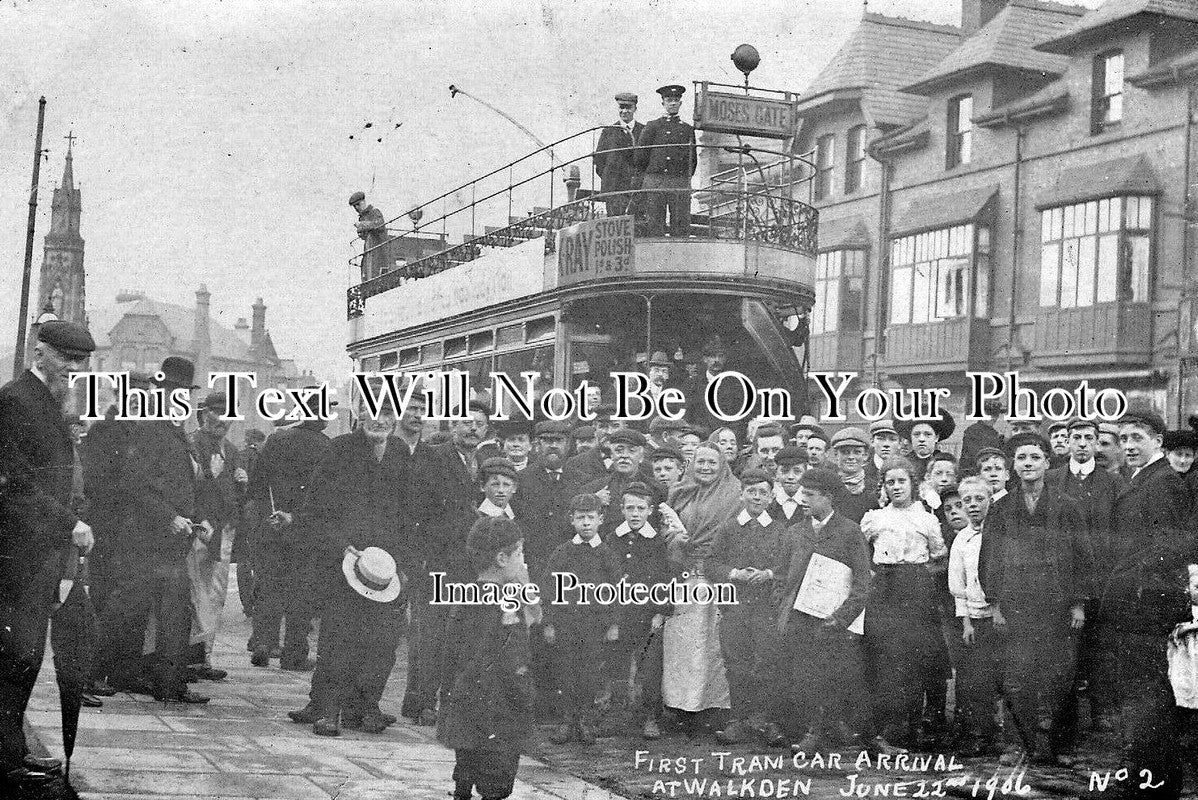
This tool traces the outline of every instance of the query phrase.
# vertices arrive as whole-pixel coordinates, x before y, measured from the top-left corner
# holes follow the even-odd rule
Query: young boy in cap
[[[680,482],[684,474],[684,457],[677,449],[670,447],[661,447],[654,450],[650,455],[650,459],[654,477],[663,493],[668,493],[669,489]]]
[[[662,625],[672,606],[644,604],[623,606],[619,626],[619,638],[610,650],[610,676],[614,683],[613,694],[617,699],[628,693],[630,667],[635,667],[636,681],[640,685],[641,731],[645,739],[658,739],[661,735],[658,719],[662,710],[661,693],[663,644]],[[621,509],[623,520],[606,538],[606,544],[614,551],[620,567],[621,579],[628,583],[650,586],[668,581],[671,576],[665,532],[658,530],[648,521],[654,510],[654,492],[644,483],[636,481],[624,488]]]
[[[564,706],[564,719],[550,737],[554,743],[561,744],[575,738],[587,744],[595,741],[594,702],[601,683],[600,667],[603,661],[605,643],[615,642],[619,635],[616,607],[596,603],[595,598],[580,588],[556,597],[557,573],[567,582],[572,575],[579,585],[616,584],[622,572],[616,554],[598,538],[603,506],[594,494],[578,494],[569,504],[570,521],[575,533],[574,538],[555,549],[540,580],[544,609],[543,637],[547,644],[553,646],[553,670]]]
[[[796,446],[786,446],[775,455],[777,471],[774,477],[773,498],[766,510],[771,517],[780,520],[789,525],[795,523],[803,516],[801,512],[802,502],[799,492],[800,480],[806,469],[806,449]]]
[[[479,467],[479,479],[484,496],[483,502],[477,507],[478,515],[492,517],[503,516],[513,520],[515,515],[510,503],[518,488],[519,484],[516,468],[509,459],[502,457],[493,457],[485,460]]]
[[[850,734],[873,752],[892,754],[898,751],[876,735],[864,677],[861,635],[848,629],[865,609],[871,573],[870,559],[864,538],[857,524],[834,510],[834,499],[845,490],[836,471],[823,466],[802,474],[799,493],[811,516],[799,518],[791,529],[795,542],[782,589],[776,629],[781,639],[781,651],[790,670],[782,684],[790,689],[786,702],[795,713],[785,714],[791,737],[803,736],[794,749],[808,754],[825,750],[832,744],[853,745],[854,741],[831,742],[830,734],[845,723]],[[816,556],[834,561],[849,569],[849,592],[842,602],[823,618],[794,608],[810,563]]]
[[[512,793],[520,755],[532,731],[532,686],[529,667],[528,613],[509,612],[492,605],[455,605],[449,613],[442,685],[442,712],[437,731],[439,741],[455,750],[453,800],[470,800],[476,787],[484,800],[502,800]],[[523,560],[521,530],[507,517],[479,518],[468,535],[467,546],[480,585],[491,584],[527,583],[528,575]]]
[[[716,734],[717,741],[727,744],[746,742],[759,729],[767,742],[775,746],[784,742],[784,734],[770,712],[777,709],[769,698],[778,667],[777,650],[775,589],[792,555],[793,537],[783,522],[773,518],[765,511],[773,497],[773,482],[769,474],[759,469],[747,469],[742,473],[741,509],[716,530],[710,556],[705,563],[705,575],[714,582],[732,582],[737,588],[737,604],[724,607],[720,623],[720,639],[731,695],[731,717],[728,724]]]
[[[992,447],[983,447],[978,452],[975,460],[978,476],[987,482],[991,490],[991,507],[1007,495],[1008,491],[1007,487],[1010,480],[1009,466],[1007,456],[1003,450]]]
[[[865,432],[855,427],[848,427],[841,430],[834,434],[830,443],[832,458],[845,489],[836,499],[837,511],[858,524],[866,512],[879,507],[879,499],[877,486],[871,486],[867,480],[865,469],[867,449],[867,438]]]

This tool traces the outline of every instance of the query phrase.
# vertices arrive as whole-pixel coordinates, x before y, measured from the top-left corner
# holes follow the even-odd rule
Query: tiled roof
[[[109,334],[126,315],[157,317],[167,328],[170,335],[173,339],[172,348],[179,352],[195,352],[193,339],[195,310],[148,298],[144,298],[89,309],[89,327],[98,348],[112,347]],[[212,358],[251,362],[256,359],[249,346],[238,334],[220,325],[215,318],[210,318],[209,330]]]
[[[1144,155],[1133,155],[1107,161],[1059,171],[1048,188],[1036,198],[1036,209],[1076,203],[1107,197],[1127,195],[1156,195],[1161,193],[1161,186],[1151,166]]]
[[[1071,101],[1067,82],[1062,78],[1047,85],[1031,95],[993,109],[991,112],[974,117],[974,122],[983,127],[999,127],[1011,121],[1020,122],[1062,111],[1068,108]]]
[[[865,116],[874,125],[894,126],[904,124],[924,112],[926,103],[922,98],[898,91],[912,76],[921,74],[940,61],[960,43],[959,28],[873,14],[866,14],[857,28],[828,64],[805,91],[799,106],[799,114],[821,105],[838,92],[858,92]]]
[[[1102,6],[1089,12],[1066,31],[1038,45],[1038,49],[1049,52],[1066,53],[1092,34],[1107,26],[1129,20],[1140,15],[1149,15],[1198,22],[1198,3],[1193,0],[1107,0]]]
[[[943,194],[933,198],[917,197],[906,201],[895,215],[891,236],[907,235],[926,230],[941,228],[976,220],[999,194],[999,188],[996,184],[978,188]]]
[[[1067,29],[1083,15],[1084,10],[1075,6],[1065,6],[1033,0],[1013,0],[981,29],[968,38],[942,61],[923,74],[918,81],[903,89],[907,92],[925,94],[950,81],[953,77],[983,69],[992,68],[1038,73],[1047,76],[1058,76],[1064,73],[1068,62],[1067,57],[1034,50],[1035,45],[1048,37]]]
[[[862,215],[854,215],[842,218],[826,218],[821,214],[818,233],[818,248],[822,251],[841,249],[849,249],[869,247],[872,237],[868,224]]]

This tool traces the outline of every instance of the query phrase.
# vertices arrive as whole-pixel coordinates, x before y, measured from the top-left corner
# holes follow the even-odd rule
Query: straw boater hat
[[[350,587],[365,598],[382,603],[394,601],[401,593],[402,583],[394,559],[387,551],[377,547],[366,547],[359,556],[347,551],[342,561],[342,570]]]

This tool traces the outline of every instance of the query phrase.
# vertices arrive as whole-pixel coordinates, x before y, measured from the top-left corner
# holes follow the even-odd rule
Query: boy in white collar
[[[992,447],[985,447],[980,450],[976,457],[978,476],[984,479],[992,490],[991,506],[1008,494],[1007,485],[1010,478],[1009,466],[1007,456],[1002,450]]]
[[[600,669],[607,644],[619,638],[617,606],[597,603],[595,597],[581,589],[563,591],[561,597],[557,596],[558,581],[575,580],[579,586],[617,583],[622,572],[615,553],[598,538],[603,505],[594,494],[578,494],[570,502],[568,514],[576,536],[554,549],[540,583],[544,611],[543,638],[551,648],[552,672],[562,700],[564,720],[550,736],[552,743],[561,744],[573,738],[588,744],[595,740],[594,702],[601,683]]]
[[[654,605],[651,601],[644,605],[629,605],[621,607],[619,638],[612,646],[609,655],[609,675],[613,683],[613,705],[628,695],[630,667],[635,665],[636,682],[640,685],[640,726],[643,737],[652,740],[662,737],[658,719],[662,711],[661,690],[663,654],[662,626],[672,607],[668,605]],[[631,585],[651,586],[668,581],[671,575],[667,551],[667,535],[650,522],[654,507],[652,489],[637,480],[624,489],[621,509],[624,521],[614,528],[605,543],[614,551],[621,570],[622,580]]]
[[[716,734],[717,741],[727,744],[746,742],[758,731],[769,743],[785,742],[785,736],[780,726],[767,718],[779,705],[773,701],[778,685],[778,637],[775,627],[776,612],[775,591],[789,564],[792,553],[794,536],[783,521],[774,519],[765,511],[773,497],[773,483],[769,474],[760,469],[746,469],[742,474],[741,510],[715,531],[712,555],[705,562],[705,575],[714,582],[732,582],[737,588],[737,604],[721,608],[720,639],[731,695],[731,714],[729,724]]]
[[[509,459],[501,457],[487,458],[479,468],[479,478],[485,498],[477,509],[479,517],[494,517],[503,516],[514,520],[514,513],[510,506],[510,502],[518,487],[518,474],[514,465]]]
[[[774,479],[772,500],[766,510],[772,518],[779,519],[785,524],[790,525],[798,522],[804,516],[801,498],[799,493],[800,479],[807,467],[807,458],[805,449],[795,446],[788,446],[781,449],[775,457],[777,469]]]

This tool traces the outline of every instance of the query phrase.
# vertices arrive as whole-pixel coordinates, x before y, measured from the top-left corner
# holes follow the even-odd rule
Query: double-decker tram
[[[349,351],[358,372],[464,371],[476,390],[491,386],[491,372],[505,372],[521,387],[526,370],[538,373],[538,395],[553,387],[572,390],[585,380],[610,392],[612,371],[644,371],[648,359],[666,354],[675,384],[705,369],[699,354],[717,342],[726,352],[725,369],[742,372],[761,387],[785,387],[801,403],[805,393],[802,339],[813,298],[818,212],[808,203],[810,160],[777,148],[701,142],[695,152],[709,163],[716,178],[689,190],[635,189],[614,193],[585,188],[582,176],[591,173],[596,128],[554,142],[407,213],[411,228],[391,230],[387,241],[351,260],[354,283],[348,290]],[[654,191],[684,191],[691,210],[690,225],[669,235],[654,235],[646,213]],[[627,195],[626,213],[608,216],[615,195]],[[701,84],[696,102],[696,118],[708,102],[710,84]],[[502,213],[505,203],[510,211],[499,226],[477,225]],[[451,242],[455,226],[463,231],[460,243]]]

